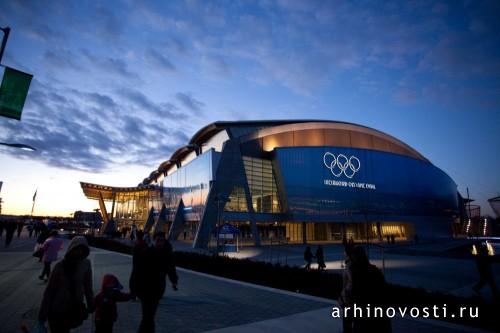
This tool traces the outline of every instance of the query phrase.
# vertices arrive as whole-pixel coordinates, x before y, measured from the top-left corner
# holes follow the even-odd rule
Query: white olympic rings
[[[339,177],[343,174],[348,178],[352,178],[356,172],[358,172],[361,166],[360,160],[356,157],[352,156],[348,158],[343,154],[339,154],[336,156],[330,152],[326,152],[323,158],[324,164],[331,172],[335,177]]]

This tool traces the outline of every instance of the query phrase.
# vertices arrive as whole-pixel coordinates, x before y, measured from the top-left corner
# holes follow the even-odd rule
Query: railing
[[[272,263],[276,251],[276,261],[277,263],[281,263],[281,259],[283,250],[284,248],[284,264],[287,265],[288,261],[288,240],[286,239],[276,239],[270,238],[270,244],[269,259],[268,261]],[[277,248],[275,247],[278,246]]]

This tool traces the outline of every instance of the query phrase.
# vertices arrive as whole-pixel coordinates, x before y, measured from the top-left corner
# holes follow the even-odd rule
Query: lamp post
[[[17,143],[12,143],[0,142],[0,145],[8,146],[9,147],[21,149],[27,151],[36,151],[37,149],[29,145]]]
[[[0,48],[0,65],[2,60],[2,59],[6,44],[9,36],[10,30],[9,26],[4,28],[0,28],[0,30],[2,30],[4,34]]]

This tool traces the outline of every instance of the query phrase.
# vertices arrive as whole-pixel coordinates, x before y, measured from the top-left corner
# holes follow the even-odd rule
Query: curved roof
[[[274,147],[299,146],[336,146],[376,150],[400,154],[408,156],[428,162],[426,158],[414,149],[400,140],[383,132],[365,126],[344,122],[320,121],[309,121],[299,123],[287,124],[261,129],[241,138],[242,142],[253,140],[258,138],[275,137],[282,133],[296,134],[299,138],[284,140],[280,143],[275,140],[263,148],[270,152]],[[342,136],[345,136],[344,140],[338,139]],[[301,140],[298,134],[302,134]],[[324,130],[324,133],[317,130]]]
[[[222,130],[231,130],[228,134],[231,138],[240,136],[238,135],[234,135],[235,130],[240,129],[257,130],[263,128],[280,125],[295,123],[310,122],[316,120],[257,120],[253,121],[219,121],[211,123],[202,128],[195,133],[191,139],[189,143],[194,144],[200,145],[207,141],[210,138]]]
[[[188,145],[181,147],[173,153],[169,159],[160,164],[157,170],[160,173],[165,172],[191,152],[205,143],[211,138],[221,131],[226,130],[230,139],[236,138],[240,138],[244,141],[260,138],[290,131],[295,131],[315,129],[320,129],[345,130],[353,132],[362,133],[381,139],[397,147],[399,152],[405,155],[411,156],[428,162],[426,158],[410,146],[399,140],[385,133],[369,127],[347,122],[328,120],[300,119],[298,120],[265,120],[243,121],[218,121],[208,124],[196,132],[189,141]],[[154,180],[151,175],[142,181],[145,185]]]

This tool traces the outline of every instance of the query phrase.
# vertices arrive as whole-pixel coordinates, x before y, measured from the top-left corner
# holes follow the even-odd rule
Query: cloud
[[[69,69],[73,70],[78,71],[82,70],[82,66],[75,61],[75,55],[70,51],[66,49],[60,49],[56,51],[49,50],[45,51],[43,56],[45,61],[53,67],[59,69]]]
[[[98,35],[102,35],[104,37],[115,38],[120,38],[124,30],[123,25],[123,20],[119,19],[112,10],[102,6],[97,6],[93,11],[93,17],[92,21],[94,24],[93,26],[96,28]]]
[[[128,64],[122,59],[112,57],[104,56],[105,57],[98,56],[85,49],[81,50],[83,56],[87,59],[90,64],[95,66],[100,69],[102,73],[107,74],[111,74],[119,76],[123,78],[129,79],[138,80],[139,78],[138,74],[133,72],[128,69]]]
[[[163,113],[170,107],[172,113],[175,106],[168,102],[155,103],[140,93],[129,91],[118,96],[127,96],[128,104],[118,97],[101,92],[79,90],[74,88],[61,88],[35,80],[25,106],[22,122],[8,120],[0,124],[0,140],[7,142],[16,142],[28,144],[38,149],[35,153],[2,149],[2,152],[21,158],[39,160],[53,167],[99,172],[122,164],[133,164],[155,166],[168,157],[180,146],[189,141],[184,129],[180,130],[175,123],[170,122],[168,128],[158,123],[158,119],[168,119],[154,114],[158,112]],[[151,112],[145,115],[140,115],[135,112],[136,107],[153,108]]]
[[[205,56],[204,62],[205,61],[207,65],[211,70],[213,72],[219,76],[224,77],[229,77],[231,74],[231,68],[230,66],[224,57],[217,55],[210,55],[206,57]]]
[[[205,105],[205,104],[200,101],[197,100],[190,95],[192,94],[179,92],[175,94],[176,99],[180,102],[180,103],[191,111],[196,112],[200,112]]]
[[[166,72],[175,72],[176,70],[175,66],[171,63],[169,59],[151,48],[149,48],[146,53],[146,58],[147,62],[151,64],[153,67],[157,68]]]
[[[38,25],[32,26],[34,25],[27,25],[24,29],[25,34],[29,37],[33,39],[41,41],[47,43],[55,43],[62,40],[62,34],[57,32],[44,23]]]
[[[177,106],[170,102],[156,103],[154,102],[144,94],[137,90],[124,88],[117,92],[128,101],[136,108],[141,112],[149,113],[155,116],[165,118],[173,118],[179,115]]]

